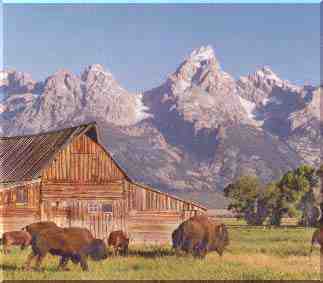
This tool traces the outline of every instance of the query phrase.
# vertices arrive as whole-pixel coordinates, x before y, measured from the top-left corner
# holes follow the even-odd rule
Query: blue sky
[[[259,5],[252,4],[174,5],[117,5],[113,4],[69,5],[6,5],[4,7],[4,66],[31,73],[35,79],[40,80],[61,68],[68,69],[78,74],[89,64],[100,63],[110,70],[121,84],[129,90],[136,91],[158,86],[181,62],[195,48],[209,44],[213,46],[223,69],[231,74],[236,78],[254,71],[264,65],[268,65],[283,78],[301,84],[307,81],[314,83],[319,82],[320,49],[320,16],[319,5]]]

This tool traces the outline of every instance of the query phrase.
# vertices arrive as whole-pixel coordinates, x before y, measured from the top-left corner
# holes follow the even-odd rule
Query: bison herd
[[[89,257],[96,261],[103,260],[108,257],[108,246],[111,247],[114,255],[128,255],[129,237],[122,231],[112,231],[106,241],[94,238],[88,229],[84,228],[76,227],[63,228],[58,226],[53,222],[39,222],[25,226],[22,230],[3,233],[2,240],[4,254],[8,254],[10,245],[18,245],[23,249],[31,244],[32,251],[28,257],[24,266],[24,270],[30,270],[32,261],[36,261],[35,266],[36,270],[40,270],[42,261],[48,253],[60,257],[58,268],[60,270],[67,270],[66,266],[70,260],[75,264],[79,264],[84,271],[88,270],[87,258]],[[226,247],[229,245],[229,237],[227,228],[224,224],[215,222],[206,216],[201,215],[192,217],[180,224],[172,234],[172,247],[175,251],[175,255],[185,254],[189,254],[199,258],[204,258],[208,252],[216,251],[221,257]],[[323,253],[323,229],[321,228],[314,232],[312,239],[311,253],[314,244],[317,243],[321,246],[321,253]]]

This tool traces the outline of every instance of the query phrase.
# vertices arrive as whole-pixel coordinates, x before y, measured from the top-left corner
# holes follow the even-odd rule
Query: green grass
[[[298,279],[307,280],[320,278],[319,266],[320,262],[318,246],[316,247],[311,259],[308,257],[310,246],[310,240],[314,229],[302,229],[296,228],[264,230],[260,228],[230,228],[230,235],[231,243],[227,251],[221,259],[216,253],[209,253],[205,260],[201,260],[190,257],[176,257],[168,246],[161,247],[147,246],[132,246],[128,257],[112,257],[102,262],[89,261],[90,272],[82,272],[80,267],[69,263],[71,271],[61,272],[56,271],[58,257],[49,256],[45,259],[42,272],[23,272],[21,268],[30,250],[22,252],[18,249],[13,249],[11,254],[6,256],[1,255],[2,259],[1,266],[4,279],[21,280],[32,279],[36,280],[43,279],[59,279],[63,280],[84,279],[131,279],[135,280],[146,279],[160,280],[167,279],[221,279],[260,280],[273,279],[280,280],[285,279],[294,280]]]

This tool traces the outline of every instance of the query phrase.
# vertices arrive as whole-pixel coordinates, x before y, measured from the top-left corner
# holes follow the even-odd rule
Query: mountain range
[[[0,89],[6,97],[0,104],[0,136],[10,136],[39,133],[92,121],[97,121],[103,141],[114,157],[133,179],[187,199],[193,199],[213,208],[224,208],[228,202],[222,195],[223,188],[240,176],[246,174],[257,174],[264,183],[278,179],[283,173],[304,163],[319,167],[321,141],[320,136],[322,125],[320,118],[321,113],[320,86],[299,86],[282,79],[267,66],[236,80],[229,74],[223,71],[212,47],[203,45],[187,56],[175,71],[167,77],[161,85],[141,93],[131,93],[121,86],[109,71],[97,64],[88,67],[78,76],[67,70],[60,70],[43,81],[37,82],[28,74],[14,70],[5,70],[0,72]]]

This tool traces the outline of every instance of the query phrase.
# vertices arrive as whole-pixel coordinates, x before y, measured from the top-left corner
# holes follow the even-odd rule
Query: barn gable
[[[92,127],[89,137],[87,134],[82,134],[76,137],[64,148],[57,153],[48,168],[44,169],[42,176],[43,183],[56,183],[91,184],[104,184],[125,179],[126,177],[125,173],[120,169],[116,163],[104,149],[102,146],[97,143],[97,138],[93,140],[93,137],[96,132]]]

